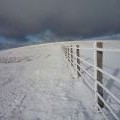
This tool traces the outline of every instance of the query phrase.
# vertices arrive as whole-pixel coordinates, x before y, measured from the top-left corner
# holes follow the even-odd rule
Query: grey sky
[[[87,35],[85,36],[91,35],[102,34],[111,33],[115,33],[120,32],[120,0],[0,0],[0,34],[8,36],[21,36],[27,34],[39,33],[47,29],[50,29],[58,35]]]

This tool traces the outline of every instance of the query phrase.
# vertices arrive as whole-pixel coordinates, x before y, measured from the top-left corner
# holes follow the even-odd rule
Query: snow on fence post
[[[71,44],[71,66],[73,66],[73,49]]]
[[[64,50],[64,46],[62,46],[63,52]]]
[[[98,97],[97,93],[101,95],[102,98],[103,96],[103,88],[96,83],[99,82],[102,84],[103,84],[103,75],[98,69],[97,71],[97,67],[101,69],[103,69],[103,51],[98,51],[95,49],[99,48],[103,48],[103,43],[101,42],[95,42],[94,45],[94,72],[95,86],[95,100],[98,105],[102,108],[104,107],[104,104],[102,100]]]
[[[96,65],[97,67],[96,55],[97,57],[96,50],[96,40],[94,43],[94,74],[95,86],[95,103],[97,108],[98,104],[97,106],[98,103],[97,96],[97,72]]]
[[[78,77],[82,76],[80,74],[80,57],[79,59],[80,55],[80,52],[79,45],[76,45],[76,49],[77,61],[77,77]]]

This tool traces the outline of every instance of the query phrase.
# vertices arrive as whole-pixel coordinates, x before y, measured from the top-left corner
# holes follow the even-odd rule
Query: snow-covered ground
[[[78,79],[72,71],[71,73],[71,69],[63,53],[63,51],[59,43],[50,44],[36,45],[25,47],[18,48],[2,51],[0,53],[0,120],[105,120],[100,113],[93,112],[94,100],[90,90],[88,88],[84,83],[81,78]]]

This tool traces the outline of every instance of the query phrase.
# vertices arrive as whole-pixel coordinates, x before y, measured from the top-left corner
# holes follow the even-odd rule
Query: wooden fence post
[[[65,46],[65,55],[67,59],[67,48]]]
[[[73,49],[71,44],[71,66],[73,66]]]
[[[70,53],[69,55],[70,50],[69,49],[69,45],[68,47],[68,60],[70,63]]]
[[[103,51],[96,51],[97,53],[97,67],[101,69],[103,69]],[[103,75],[98,69],[97,72],[97,81],[101,83],[102,85],[103,83]],[[103,96],[103,88],[97,84],[97,91],[101,96],[102,98]],[[98,96],[98,103],[101,108],[105,107],[104,106],[104,104],[100,98]],[[103,43],[101,42],[97,42],[96,47],[99,48],[103,48]]]
[[[80,63],[80,58],[77,57],[80,57],[80,52],[79,45],[76,45],[76,49],[77,61],[77,77],[78,77],[82,76],[80,74],[80,65],[79,67]]]
[[[68,51],[68,45],[66,49],[67,49],[67,61],[68,59],[69,51],[68,53],[69,49]]]

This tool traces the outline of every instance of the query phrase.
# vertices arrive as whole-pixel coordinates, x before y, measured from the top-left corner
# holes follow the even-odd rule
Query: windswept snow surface
[[[94,100],[89,89],[84,84],[81,79],[76,78],[68,64],[65,58],[61,47],[58,42],[54,44],[37,45],[12,49],[0,52],[0,120],[103,120],[101,113],[94,112],[92,108],[94,104]]]

